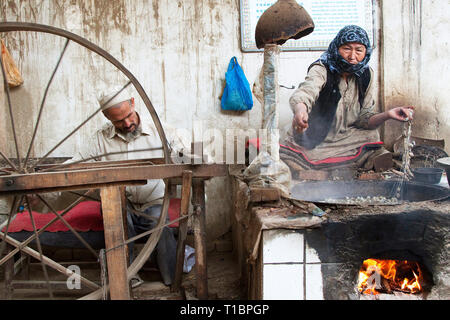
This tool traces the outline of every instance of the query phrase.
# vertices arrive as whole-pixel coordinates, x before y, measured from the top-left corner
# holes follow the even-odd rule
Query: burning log
[[[392,293],[396,291],[413,294],[422,292],[424,281],[423,272],[418,263],[414,262],[393,260],[366,259],[364,262],[359,274],[358,289],[361,293],[365,294]]]

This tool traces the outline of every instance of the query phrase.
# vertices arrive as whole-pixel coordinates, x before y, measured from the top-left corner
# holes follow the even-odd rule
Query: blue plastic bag
[[[226,78],[226,84],[223,95],[221,99],[221,105],[223,110],[245,111],[251,109],[253,105],[252,92],[251,92],[249,83],[242,69],[238,63],[236,57],[232,57],[229,63],[228,68],[225,76]]]

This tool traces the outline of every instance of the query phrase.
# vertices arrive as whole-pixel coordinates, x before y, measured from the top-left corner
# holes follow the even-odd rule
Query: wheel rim
[[[158,116],[147,94],[135,76],[116,59],[110,54],[100,47],[77,35],[68,31],[50,26],[39,24],[15,22],[0,22],[0,33],[19,31],[27,31],[47,33],[66,38],[66,43],[50,80],[45,91],[44,97],[41,104],[40,112],[45,102],[46,94],[48,90],[69,42],[72,41],[97,54],[108,61],[120,71],[130,81],[121,89],[123,90],[128,84],[132,84],[138,93],[150,114],[161,141],[165,163],[171,163],[168,143],[165,134]],[[161,235],[163,226],[167,216],[169,204],[168,189],[168,184],[166,183],[161,214],[158,221],[155,232],[151,233],[143,248],[139,254],[128,268],[127,274],[128,280],[139,271],[155,247]],[[15,166],[4,153],[0,149],[1,157],[8,163],[12,170],[23,174],[33,174],[32,172],[28,173],[26,165],[34,139],[34,133],[24,161],[24,168],[21,167],[22,158],[18,150],[18,143],[15,132],[13,131],[14,140],[19,166]],[[2,239],[7,235],[10,221],[16,213],[21,201],[19,197],[15,197],[8,218],[6,230]],[[81,299],[99,299],[102,295],[102,289],[100,288]],[[11,105],[9,89],[5,78],[5,90],[7,93],[8,104],[11,111]],[[40,248],[39,237],[35,228],[35,236],[38,243],[39,253],[42,257],[42,251]],[[45,158],[60,145],[57,145],[43,157]],[[15,127],[13,117],[11,113],[12,130],[14,131]],[[39,123],[39,113],[35,129],[36,132]],[[33,218],[31,216],[31,208],[29,208],[31,220],[34,226]],[[45,274],[45,264],[42,262]],[[79,129],[78,126],[71,134]],[[2,65],[2,71],[4,77],[4,69]],[[91,118],[88,118],[83,124],[87,122]],[[2,241],[2,246],[5,242],[6,241]],[[21,198],[26,198],[26,195]],[[52,296],[50,289],[50,296]]]

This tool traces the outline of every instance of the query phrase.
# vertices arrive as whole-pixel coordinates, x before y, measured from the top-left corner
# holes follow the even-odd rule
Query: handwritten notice
[[[281,46],[281,50],[307,50],[314,51],[325,50],[331,41],[342,27],[352,24],[360,26],[366,30],[373,45],[373,23],[372,0],[298,0],[297,2],[307,11],[313,20],[315,25],[314,31],[305,37],[297,40],[289,40]],[[258,20],[265,11],[277,1],[275,0],[241,0],[241,45],[243,51],[263,51],[256,47],[255,38],[255,30]]]

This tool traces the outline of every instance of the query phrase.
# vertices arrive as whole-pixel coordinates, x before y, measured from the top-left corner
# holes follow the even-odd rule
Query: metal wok
[[[435,200],[442,200],[450,196],[450,190],[444,187],[416,182],[400,181],[356,181],[322,181],[300,182],[294,185],[291,189],[291,197],[298,200],[321,203],[346,204],[349,205],[391,205],[400,204],[406,202],[417,202]],[[401,191],[399,197],[395,197],[397,188],[401,184]]]

